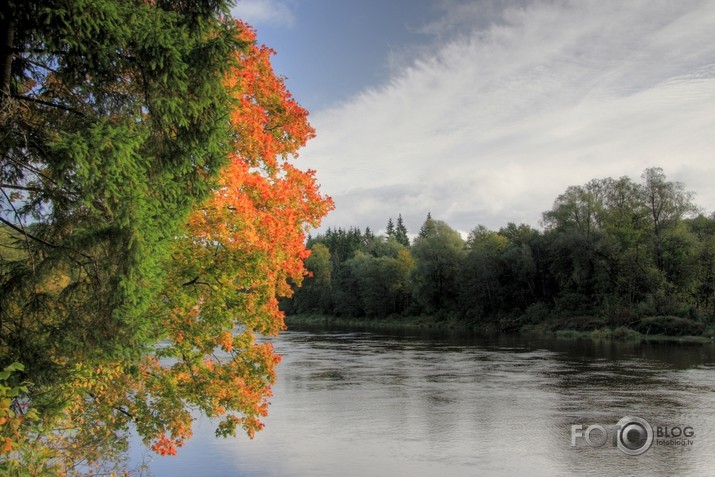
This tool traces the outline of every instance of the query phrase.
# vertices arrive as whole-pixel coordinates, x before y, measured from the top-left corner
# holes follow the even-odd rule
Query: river
[[[244,436],[227,440],[214,438],[212,422],[198,418],[194,437],[173,457],[146,457],[154,476],[235,476],[256,477],[283,476],[417,476],[528,475],[532,476],[601,475],[715,475],[715,345],[642,344],[548,339],[523,336],[479,337],[445,333],[343,331],[322,329],[292,329],[270,340],[283,356],[265,429],[252,440]],[[624,417],[621,434],[616,426]]]

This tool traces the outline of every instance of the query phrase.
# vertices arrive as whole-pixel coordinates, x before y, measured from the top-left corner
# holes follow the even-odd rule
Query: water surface
[[[309,329],[288,331],[271,340],[282,358],[266,428],[252,441],[245,437],[226,440],[214,438],[212,423],[199,419],[194,437],[174,457],[153,457],[150,464],[154,476],[365,476],[578,475],[712,475],[715,471],[715,347],[711,345],[635,344],[537,339],[521,336],[479,337],[423,333],[355,332]],[[601,447],[591,447],[580,437],[572,448],[572,425],[602,424],[613,435],[611,427],[624,416],[644,417],[655,429],[693,427],[692,445],[654,445],[640,456],[627,456],[610,442]]]

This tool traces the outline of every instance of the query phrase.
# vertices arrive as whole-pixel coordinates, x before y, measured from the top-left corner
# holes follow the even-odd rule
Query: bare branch
[[[21,190],[31,192],[37,192],[39,193],[44,191],[40,188],[34,187],[22,186],[18,185],[1,183],[0,188],[6,189],[10,189]]]
[[[84,117],[86,115],[80,111],[70,107],[45,101],[39,99],[21,95],[12,95],[12,98],[44,105],[47,106],[52,107],[66,111],[71,112]]]
[[[0,216],[0,221],[14,230],[20,233],[27,238],[31,239],[43,244],[52,248],[58,248],[58,246],[50,243],[44,240],[29,233],[23,228],[18,227],[12,223],[1,217]]]

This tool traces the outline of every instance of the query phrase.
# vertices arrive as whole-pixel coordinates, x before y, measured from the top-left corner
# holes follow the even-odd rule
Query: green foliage
[[[697,336],[702,334],[704,330],[703,324],[690,319],[672,316],[656,316],[642,319],[633,329],[645,335],[660,335],[681,336],[690,335]]]
[[[4,224],[0,224],[0,267],[11,267],[13,263],[22,261],[27,255],[27,249],[20,233]]]
[[[595,179],[581,186],[571,186],[557,198],[552,209],[544,213],[544,231],[511,223],[495,232],[479,225],[470,233],[466,242],[445,223],[428,216],[410,249],[397,242],[400,217],[388,238],[362,235],[358,229],[331,231],[317,240],[331,248],[333,314],[357,317],[365,315],[382,316],[398,309],[400,313],[459,316],[463,322],[505,330],[516,330],[528,325],[546,326],[550,329],[569,327],[585,333],[600,329],[642,329],[644,316],[671,315],[692,320],[696,325],[655,320],[646,323],[664,333],[681,333],[686,327],[692,335],[702,332],[699,322],[711,322],[715,317],[715,215],[693,217],[692,195],[681,184],[668,181],[660,168],[645,170],[641,184],[626,177]],[[407,254],[413,263],[407,283],[386,271],[387,257],[396,258],[395,251]],[[389,291],[393,283],[400,283],[401,294],[407,288],[411,297],[408,305],[396,308],[390,305],[394,297]]]
[[[395,258],[387,255],[375,257],[360,252],[347,263],[352,275],[356,278],[358,294],[362,311],[365,316],[372,317],[382,317],[392,314],[398,314],[405,310],[409,303],[411,290],[408,281],[413,264],[409,253],[405,250]]]
[[[12,74],[2,86],[0,121],[0,180],[3,184],[2,209],[2,260],[9,265],[0,267],[0,318],[5,325],[0,333],[1,364],[22,359],[37,385],[61,377],[53,362],[58,354],[75,360],[124,353],[143,339],[147,329],[144,313],[160,288],[163,262],[189,211],[205,198],[227,156],[227,115],[231,105],[222,82],[233,52],[240,48],[233,35],[234,27],[218,20],[228,6],[223,2],[164,2],[160,9],[145,3],[113,0],[64,2],[10,2],[2,17],[3,30],[12,29],[14,54],[1,60],[12,63]]]
[[[506,275],[506,284],[505,291],[513,306],[521,310],[541,299],[545,299],[548,295],[550,277],[546,274],[547,266],[546,261],[548,254],[548,248],[539,232],[524,224],[517,226],[511,222],[506,228],[500,229],[499,234],[507,237],[508,243],[502,258]]]
[[[508,245],[508,239],[504,235],[491,231],[480,225],[471,232],[466,243],[466,255],[462,261],[459,272],[459,299],[460,307],[465,310],[465,316],[470,320],[482,319],[495,316],[496,312],[503,309],[507,298],[505,288],[506,272],[502,257]]]
[[[386,229],[386,233],[387,237],[391,237],[394,238],[395,236],[395,227],[391,217],[388,221]]]
[[[286,304],[291,312],[296,313],[316,312],[324,314],[332,313],[333,308],[332,303],[332,274],[331,255],[327,246],[319,242],[315,242],[311,248],[311,256],[304,262],[309,275],[305,278],[301,287],[296,294],[294,299]]]
[[[413,292],[415,300],[427,314],[439,311],[455,309],[459,295],[458,286],[459,266],[465,254],[464,241],[458,232],[442,221],[428,218],[422,228],[425,234],[417,237],[411,251],[416,263],[412,276],[413,282]]]
[[[230,4],[219,0],[165,1],[81,0],[68,2],[42,0],[31,2],[2,2],[0,18],[2,49],[0,71],[11,73],[0,77],[0,304],[0,366],[25,365],[2,372],[2,389],[16,411],[29,402],[42,419],[35,424],[25,412],[23,441],[0,459],[0,473],[23,461],[26,475],[66,474],[64,458],[88,463],[110,458],[123,441],[115,432],[125,428],[133,412],[141,416],[140,432],[162,429],[185,407],[178,394],[160,396],[153,389],[138,389],[140,357],[149,353],[160,333],[157,316],[148,312],[150,306],[165,302],[160,295],[176,238],[181,236],[189,213],[208,197],[229,154],[232,138],[229,117],[233,104],[224,82],[249,44],[238,39],[241,25],[224,21]],[[69,417],[68,432],[54,432],[53,424]],[[125,399],[101,395],[107,389],[110,382]],[[132,399],[149,403],[145,408],[128,411]],[[128,363],[133,366],[118,366],[101,376],[108,363]],[[9,379],[28,384],[5,384],[5,372],[15,369]]]
[[[523,317],[524,324],[537,324],[542,322],[548,318],[550,314],[550,310],[544,303],[538,302],[533,304],[526,308],[524,312]]]
[[[626,327],[621,326],[614,329],[611,334],[611,337],[616,340],[623,341],[640,341],[643,337],[641,334],[634,330]]]
[[[405,225],[401,214],[399,214],[397,220],[394,237],[398,243],[406,247],[410,247],[410,240],[408,236],[408,231]]]

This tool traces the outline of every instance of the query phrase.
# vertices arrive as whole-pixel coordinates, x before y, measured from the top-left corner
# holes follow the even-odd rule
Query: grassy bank
[[[491,334],[500,332],[497,325],[492,323],[476,324],[470,324],[454,318],[429,316],[393,316],[384,318],[352,317],[339,317],[315,314],[291,315],[286,317],[286,322],[289,327],[293,325],[316,326],[331,326],[372,330],[399,329],[408,329],[462,330],[469,332]],[[554,329],[553,323],[546,323],[539,325],[526,325],[513,332],[552,337],[563,339],[588,339],[596,341],[659,342],[698,343],[704,344],[713,342],[715,331],[711,326],[701,335],[691,335],[675,336],[664,334],[645,334],[626,327],[619,327],[613,328],[606,326],[586,331],[568,328],[562,328]]]
[[[356,327],[372,329],[387,329],[391,328],[408,329],[466,329],[464,330],[479,329],[454,319],[440,319],[430,316],[393,316],[382,318],[354,317],[338,317],[326,315],[312,314],[306,314],[304,315],[291,315],[286,317],[286,322],[289,327],[293,324],[304,325],[318,325],[335,326]]]
[[[603,328],[587,332],[568,329],[564,329],[551,332],[541,332],[538,334],[548,335],[552,335],[560,339],[590,339],[596,341],[623,341],[638,342],[642,341],[655,342],[701,343],[704,344],[713,342],[711,338],[704,336],[694,336],[690,335],[680,336],[673,336],[661,334],[656,334],[646,335],[630,329],[620,327],[615,329],[607,328]],[[523,331],[533,333],[534,331],[526,327]]]

